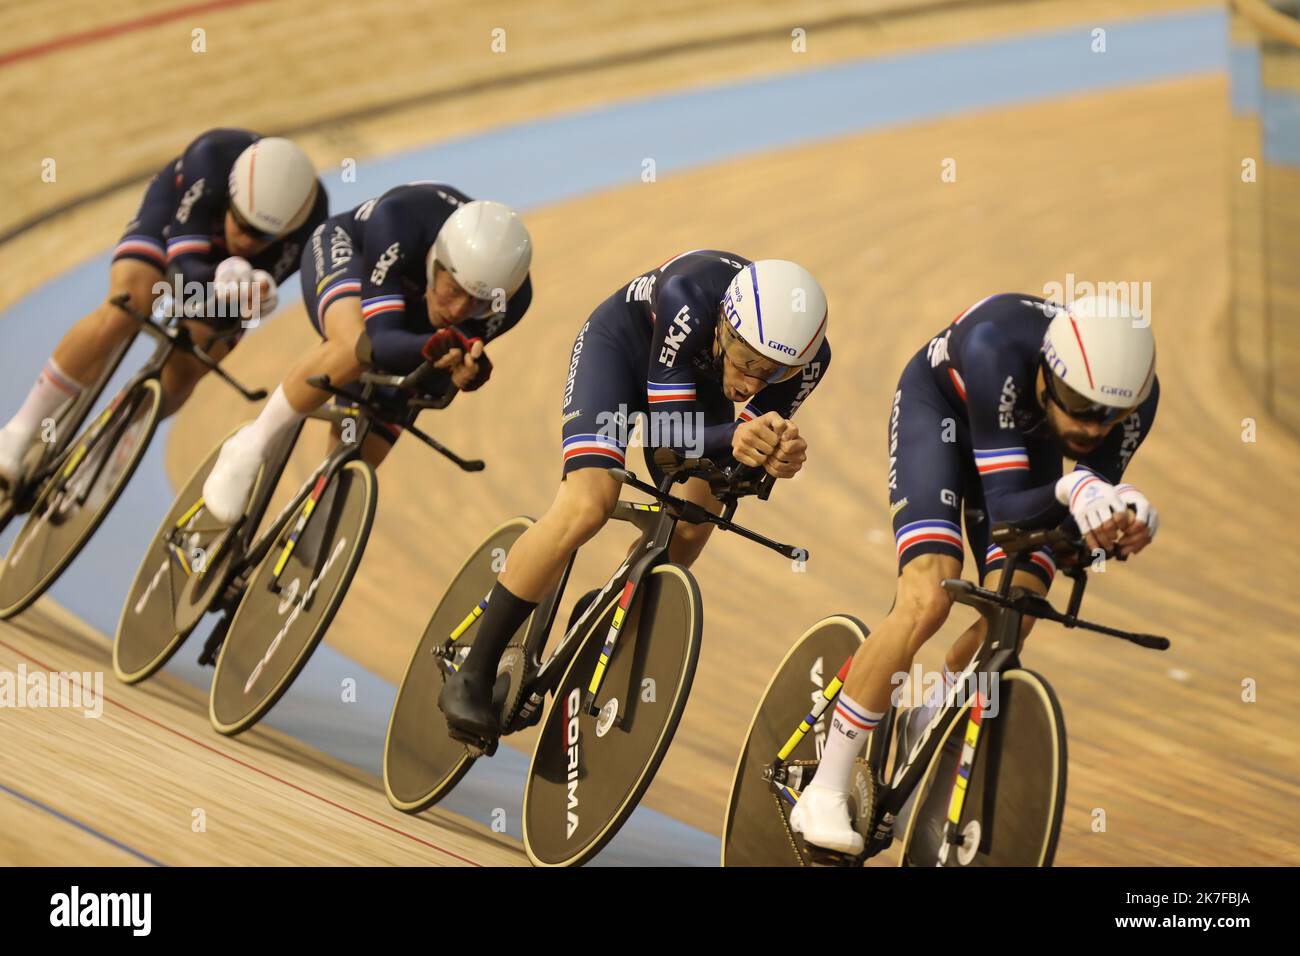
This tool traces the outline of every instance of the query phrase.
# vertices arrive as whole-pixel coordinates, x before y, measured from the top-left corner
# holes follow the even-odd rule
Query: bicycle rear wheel
[[[117,677],[127,684],[143,681],[163,667],[187,638],[217,596],[224,573],[236,550],[225,528],[215,523],[201,505],[202,487],[224,443],[224,438],[185,482],[154,537],[140,565],[121,612],[113,645],[113,666]],[[184,606],[183,596],[193,594],[202,604],[193,608]],[[207,579],[208,588],[189,584],[196,574]],[[225,535],[226,543],[214,552],[214,548]]]
[[[814,623],[793,645],[773,675],[751,720],[733,777],[724,820],[721,861],[723,866],[812,866],[803,839],[791,831],[788,821],[795,787],[779,788],[762,776],[804,717],[823,697],[823,689],[869,635],[865,624],[848,615],[835,615]],[[824,745],[829,710],[793,750],[785,764],[800,768],[801,774],[809,780]],[[854,816],[865,836],[872,804],[872,779],[861,760],[854,776]]]
[[[997,710],[989,710],[980,722],[975,757],[956,830],[962,842],[951,846],[944,866],[1051,866],[1058,841],[1066,791],[1067,760],[1065,727],[1060,705],[1050,685],[1036,672],[1015,668],[1001,674],[989,693]],[[939,860],[962,747],[947,745],[954,736],[961,742],[967,733],[974,700],[968,700],[949,724],[917,791],[916,809],[907,823],[901,865],[936,866]]]
[[[516,516],[494,529],[464,563],[435,609],[409,663],[397,693],[387,730],[383,764],[384,788],[390,804],[407,813],[420,813],[441,799],[465,776],[475,760],[465,745],[449,737],[445,717],[436,704],[448,670],[445,660],[436,654],[465,619],[477,609],[493,587],[510,548],[534,520]],[[456,640],[456,646],[468,650],[477,634],[477,620]],[[519,644],[531,625],[531,616],[511,642],[512,647]],[[503,657],[504,667],[511,663]]]

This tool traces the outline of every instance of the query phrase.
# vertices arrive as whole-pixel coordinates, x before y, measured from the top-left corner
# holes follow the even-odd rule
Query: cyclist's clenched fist
[[[806,459],[807,442],[799,434],[797,426],[790,420],[782,418],[779,413],[773,411],[738,426],[733,436],[733,455],[740,464],[756,467],[763,467],[769,474],[779,478],[790,478],[801,469]]]

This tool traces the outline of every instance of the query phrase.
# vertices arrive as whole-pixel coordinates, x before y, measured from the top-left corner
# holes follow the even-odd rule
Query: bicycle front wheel
[[[118,397],[71,446],[72,450],[64,465],[48,478],[0,570],[0,619],[10,618],[30,606],[57,580],[88,542],[113,507],[142,458],[157,427],[163,394],[157,379],[146,379]]]
[[[596,701],[597,715],[591,716],[580,708],[620,604],[612,601],[577,650],[557,688],[536,743],[525,792],[523,833],[526,851],[536,866],[580,866],[603,848],[627,820],[654,778],[683,714],[698,659],[702,629],[702,604],[696,580],[684,568],[667,563],[653,568],[621,624],[621,632]]]
[[[998,681],[985,689],[989,701],[977,729],[970,726],[975,700],[968,700],[947,726],[917,792],[916,809],[907,823],[901,866],[1051,866],[1057,845],[1065,800],[1067,759],[1065,727],[1060,705],[1050,685],[1036,672],[1015,668],[998,675]],[[946,827],[958,782],[958,768],[963,742],[969,739],[975,729],[975,756],[956,823],[956,841],[943,853]]]
[[[211,687],[209,715],[213,728],[226,735],[237,735],[257,723],[277,702],[304,667],[335,616],[361,560],[377,506],[377,489],[373,469],[362,460],[349,461],[327,482],[315,502],[308,496],[278,533],[273,546],[252,577],[233,618],[219,656]],[[287,559],[282,558],[301,516],[310,507],[307,521]]]

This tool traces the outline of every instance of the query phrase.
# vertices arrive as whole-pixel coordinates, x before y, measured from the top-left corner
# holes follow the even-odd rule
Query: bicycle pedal
[[[494,755],[498,747],[499,742],[498,738],[487,739],[471,734],[460,733],[448,726],[448,734],[454,740],[465,745],[471,756],[475,758]]]
[[[810,863],[816,866],[835,867],[852,867],[860,864],[863,857],[859,856],[852,856],[834,851],[821,848],[805,843],[804,847]]]

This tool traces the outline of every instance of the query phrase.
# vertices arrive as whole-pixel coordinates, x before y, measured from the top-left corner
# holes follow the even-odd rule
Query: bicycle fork
[[[943,839],[940,845],[937,866],[946,866],[951,845],[962,846],[965,841],[958,829],[971,777],[977,747],[979,740],[985,703],[983,693],[979,691],[967,722],[961,754],[955,771],[947,818],[944,825]]]

